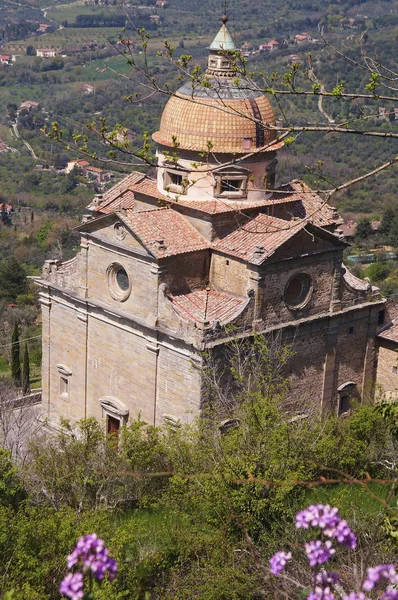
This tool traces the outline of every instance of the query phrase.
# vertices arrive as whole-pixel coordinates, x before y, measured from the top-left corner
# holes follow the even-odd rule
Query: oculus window
[[[129,277],[124,267],[117,263],[113,263],[108,267],[107,272],[108,288],[111,295],[113,299],[120,301],[125,301],[129,296],[131,292],[131,282]]]
[[[284,300],[287,306],[292,309],[299,309],[304,307],[310,300],[312,292],[312,281],[309,275],[305,273],[300,273],[302,274],[295,275],[289,280],[285,288],[284,296]]]

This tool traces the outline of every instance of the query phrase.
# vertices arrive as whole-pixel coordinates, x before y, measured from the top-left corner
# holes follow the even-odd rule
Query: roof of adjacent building
[[[379,333],[377,337],[398,343],[398,321],[393,321],[388,327]]]
[[[338,213],[336,208],[331,206],[305,183],[301,180],[295,180],[281,189],[291,190],[295,193],[299,194],[300,198],[293,207],[293,216],[310,221],[314,224],[320,227],[325,227],[331,225],[338,225],[344,222]]]
[[[247,261],[253,264],[260,264],[276,251],[279,247],[306,225],[305,220],[304,222],[283,220],[264,214],[259,214],[245,225],[237,229],[214,244],[214,249],[229,254]]]
[[[156,258],[162,258],[207,249],[209,248],[209,244],[202,236],[185,218],[175,211],[169,208],[164,208],[147,211],[135,212],[132,210],[127,210],[115,214],[127,225],[142,242],[149,252]]]
[[[173,307],[180,317],[199,323],[204,323],[217,321],[221,323],[225,323],[231,320],[235,315],[239,314],[247,303],[249,299],[233,296],[224,292],[220,292],[215,290],[200,289],[186,294],[175,296],[170,296]]]

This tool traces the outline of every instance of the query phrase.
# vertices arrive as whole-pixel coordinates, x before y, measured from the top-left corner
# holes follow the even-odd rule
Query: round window
[[[290,308],[297,309],[304,307],[310,299],[312,291],[312,285],[311,278],[306,274],[300,274],[292,277],[287,284],[285,289],[284,298],[285,302]]]
[[[118,222],[116,224],[115,222],[114,229],[115,235],[118,240],[122,240],[124,239],[126,235],[126,231],[124,226],[122,223]]]
[[[122,301],[126,300],[129,296],[131,291],[131,285],[129,277],[126,271],[123,266],[117,263],[113,263],[108,267],[107,272],[109,290],[110,294],[115,300]]]

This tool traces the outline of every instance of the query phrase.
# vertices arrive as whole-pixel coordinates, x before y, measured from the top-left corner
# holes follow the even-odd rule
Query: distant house
[[[0,153],[2,153],[11,152],[11,148],[8,147],[6,143],[1,140],[0,141]]]
[[[36,53],[38,57],[48,58],[55,57],[56,55],[56,50],[54,49],[50,49],[47,48],[43,49],[37,49]]]
[[[336,231],[336,233],[346,240],[348,242],[352,242],[354,239],[356,234],[357,228],[357,222],[353,220],[350,220],[340,225]]]
[[[272,40],[265,44],[261,44],[259,47],[260,52],[271,52],[279,47],[279,43],[276,40]]]
[[[38,109],[40,105],[39,102],[33,101],[29,101],[29,100],[21,103],[20,108],[20,110],[26,110],[30,112],[31,110]]]
[[[106,175],[105,171],[99,168],[91,166],[89,162],[83,159],[76,159],[68,162],[65,172],[70,173],[74,168],[84,177],[88,179],[97,183],[102,183],[105,181]]]
[[[0,55],[0,63],[4,65],[9,65],[11,62],[11,56],[6,55],[2,55],[1,57]]]
[[[356,235],[358,223],[354,220],[350,220],[345,223],[341,224],[335,232],[348,242],[352,242]],[[376,234],[379,230],[381,222],[380,220],[376,220],[371,222],[372,233]]]
[[[83,159],[75,159],[68,162],[67,165],[66,170],[65,168],[66,173],[70,173],[74,168],[79,169],[81,169],[86,167],[90,165],[91,164],[87,161]]]
[[[8,215],[15,211],[14,210],[12,206],[8,204],[3,203],[1,204],[0,205],[0,213],[1,213],[5,210]]]
[[[89,84],[83,84],[84,94],[89,95],[89,94],[93,94],[95,90],[94,86]]]
[[[156,0],[156,7],[165,8],[168,4],[167,0]]]
[[[93,180],[97,183],[103,183],[105,179],[105,171],[101,169],[90,165],[91,166],[85,167],[86,177],[89,179]]]
[[[295,43],[299,45],[301,45],[308,42],[312,42],[313,40],[311,36],[311,35],[306,32],[302,32],[301,34],[295,35]]]
[[[150,15],[150,20],[156,23],[159,23],[160,21],[160,16],[158,15]]]
[[[51,27],[50,25],[46,24],[39,24],[39,28],[35,31],[38,33],[46,33]]]
[[[291,64],[292,63],[299,62],[299,57],[297,55],[293,54],[289,56],[289,60]]]

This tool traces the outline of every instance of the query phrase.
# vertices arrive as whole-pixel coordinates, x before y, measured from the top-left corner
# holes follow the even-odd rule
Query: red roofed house
[[[339,414],[348,410],[351,397],[359,398],[375,382],[376,337],[386,304],[376,288],[352,275],[342,262],[346,244],[334,231],[343,222],[336,211],[299,179],[275,188],[276,153],[283,145],[272,128],[259,127],[259,114],[264,123],[275,124],[272,107],[261,91],[253,91],[244,79],[237,83],[234,67],[226,51],[236,48],[224,22],[209,50],[207,75],[214,85],[206,88],[187,82],[167,101],[158,131],[152,135],[157,147],[157,179],[135,171],[94,199],[80,228],[81,250],[71,261],[47,260],[39,280],[43,327],[43,405],[51,422],[63,417],[75,420],[89,415],[103,420],[109,432],[139,415],[151,424],[174,421],[188,422],[199,413],[206,398],[201,367],[205,350],[222,357],[230,335],[250,339],[255,332],[291,344],[293,353],[284,371],[291,382],[286,404],[293,413],[334,411]],[[213,143],[209,159],[203,162],[203,151],[209,139]],[[221,98],[216,84],[222,80]]]
[[[11,61],[11,57],[7,55],[3,55],[1,56],[0,57],[0,63],[4,65],[5,64],[9,65]]]

